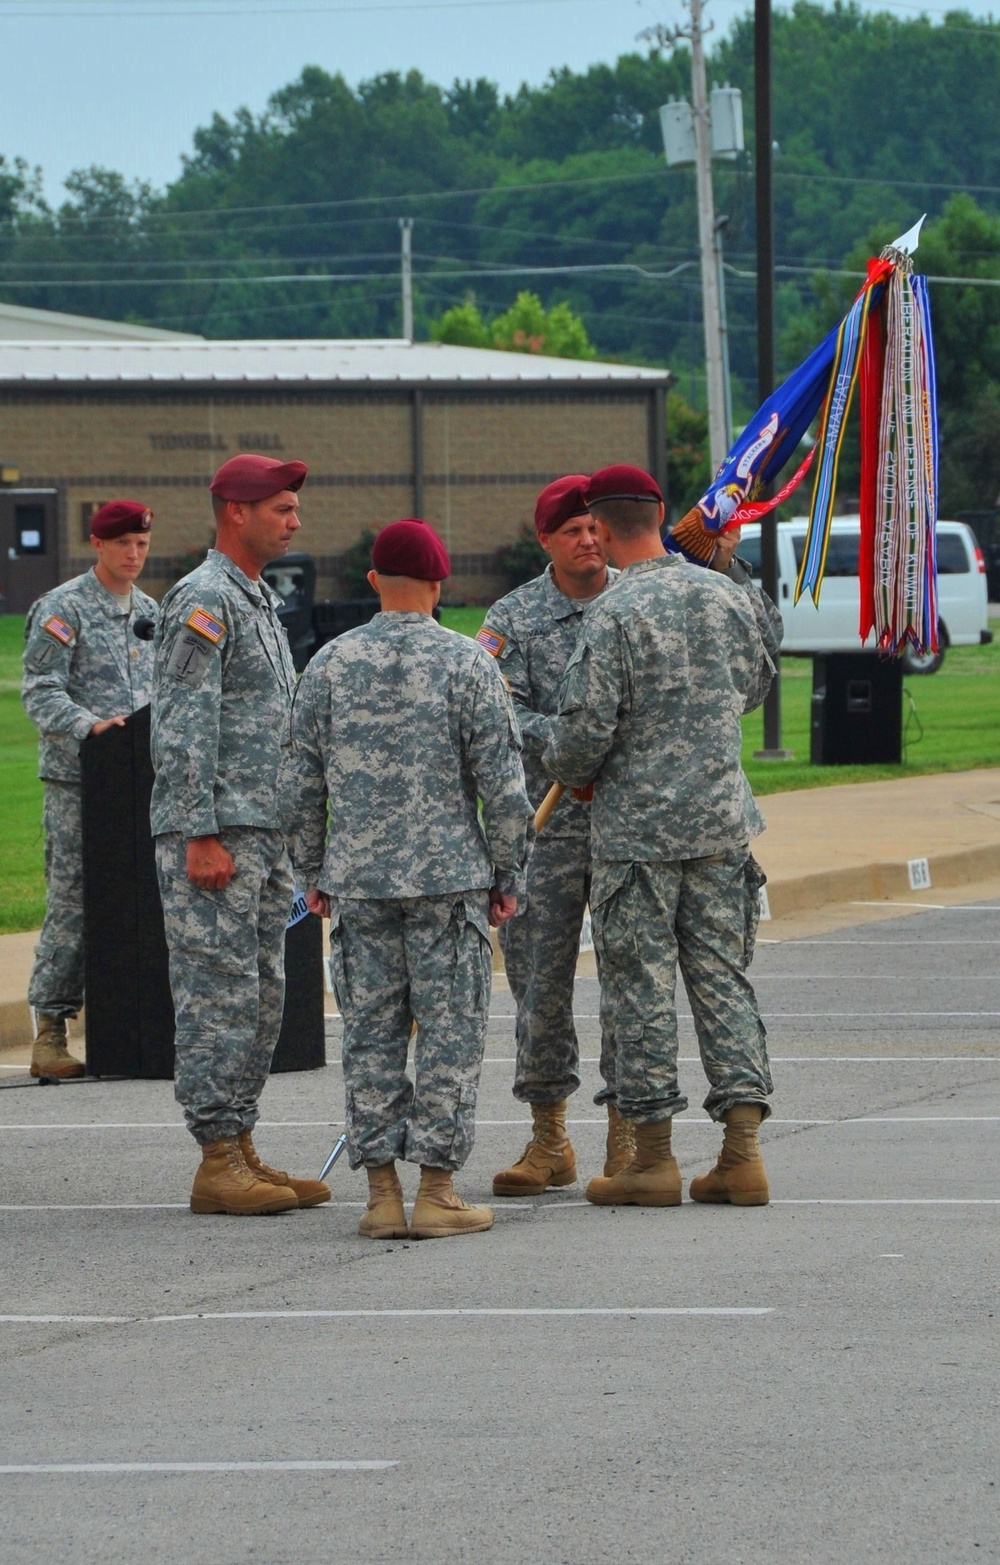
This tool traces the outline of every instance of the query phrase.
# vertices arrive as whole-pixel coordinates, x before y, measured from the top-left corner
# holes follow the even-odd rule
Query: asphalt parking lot
[[[497,1202],[494,1231],[460,1241],[371,1243],[356,1235],[365,1182],[338,1163],[331,1206],[255,1221],[191,1217],[186,1208],[195,1157],[166,1083],[107,1082],[39,1088],[9,1069],[1,1091],[0,1563],[171,1561],[210,1565],[396,1562],[807,1562],[1000,1560],[997,1301],[1000,1270],[1000,902],[924,912],[815,937],[760,943],[754,971],[770,1036],[776,1093],[763,1138],[774,1200],[769,1208],[591,1209],[582,1188],[603,1158],[604,1115],[590,1103],[597,1084],[597,982],[581,979],[576,993],[585,1081],[570,1110],[582,1181],[534,1201]],[[257,1140],[270,1162],[317,1172],[343,1119],[340,1069],[273,1078]],[[492,1174],[521,1150],[528,1118],[512,1096],[511,997],[498,984],[480,1098],[477,1148],[458,1186],[470,1200],[488,1199]],[[682,1072],[692,1105],[674,1134],[685,1179],[712,1163],[720,1138],[699,1106],[705,1092],[689,1017],[681,1022]]]

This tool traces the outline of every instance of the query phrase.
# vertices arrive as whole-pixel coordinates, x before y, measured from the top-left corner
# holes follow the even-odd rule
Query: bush
[[[372,567],[371,557],[376,535],[373,529],[365,529],[354,543],[340,556],[338,573],[342,596],[347,599],[358,599],[368,597],[372,591],[366,576]]]
[[[498,568],[507,578],[509,591],[539,575],[548,563],[549,557],[538,542],[534,531],[525,524],[517,540],[497,550],[496,555]]]

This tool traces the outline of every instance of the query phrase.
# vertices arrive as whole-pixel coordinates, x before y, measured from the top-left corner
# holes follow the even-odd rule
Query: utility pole
[[[399,224],[401,235],[401,278],[402,300],[402,333],[405,340],[412,343],[414,334],[413,317],[412,273],[412,236],[413,220],[409,218],[399,218]]]
[[[640,34],[665,48],[672,47],[682,39],[689,41],[691,53],[692,112],[705,349],[709,455],[713,473],[726,455],[730,441],[725,409],[725,383],[720,325],[721,319],[716,235],[711,170],[712,140],[703,39],[705,30],[702,24],[704,0],[686,0],[691,21],[687,28],[669,28],[659,23]]]

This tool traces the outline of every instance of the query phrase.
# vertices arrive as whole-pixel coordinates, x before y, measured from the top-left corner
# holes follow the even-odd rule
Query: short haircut
[[[216,523],[219,524],[222,520],[226,506],[229,502],[221,496],[212,493],[212,505]]]
[[[606,525],[614,535],[622,539],[634,539],[659,529],[658,511],[660,502],[650,499],[633,499],[620,498],[596,500],[590,506],[591,514]]]

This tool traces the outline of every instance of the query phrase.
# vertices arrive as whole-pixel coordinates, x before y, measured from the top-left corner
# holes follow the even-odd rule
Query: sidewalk
[[[762,924],[761,937],[786,938],[900,913],[932,904],[963,899],[975,887],[975,901],[1000,899],[1000,768],[901,780],[826,787],[768,795],[760,801],[768,829],[753,848],[768,877],[767,896],[770,924]],[[36,932],[0,936],[0,1050],[25,1047],[30,1038],[29,1010],[25,999]],[[926,859],[926,875],[916,866],[916,885],[912,887],[908,864]],[[581,957],[581,973],[593,971],[593,955]],[[83,1039],[80,1019],[71,1027],[74,1039]]]

